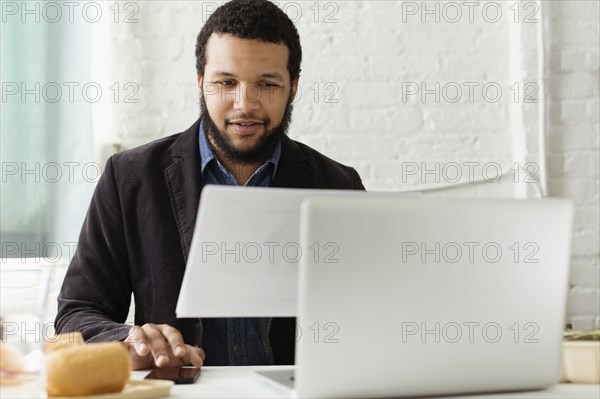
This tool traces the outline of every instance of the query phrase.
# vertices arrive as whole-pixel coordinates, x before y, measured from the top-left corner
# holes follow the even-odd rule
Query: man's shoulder
[[[137,168],[151,169],[156,170],[164,168],[175,161],[177,157],[184,156],[199,157],[198,152],[199,152],[197,132],[199,121],[183,132],[176,133],[166,137],[155,140],[140,146],[125,150],[112,156],[111,160],[114,166],[130,168],[135,168],[129,172],[132,172]]]
[[[298,153],[304,156],[309,165],[316,175],[316,183],[318,188],[344,189],[349,188],[364,189],[361,179],[357,172],[353,167],[345,165],[327,156],[315,149],[301,142],[291,139],[288,141],[293,147],[297,149]]]
[[[315,149],[299,141],[294,140],[290,139],[293,144],[306,156],[309,162],[313,162],[323,166],[327,166],[338,169],[343,170],[353,169],[352,168],[332,159]]]
[[[158,139],[142,145],[119,152],[113,156],[113,161],[121,163],[138,162],[146,160],[155,160],[158,158],[165,158],[165,156],[171,156],[173,144],[179,139],[182,133],[177,133],[170,136]]]

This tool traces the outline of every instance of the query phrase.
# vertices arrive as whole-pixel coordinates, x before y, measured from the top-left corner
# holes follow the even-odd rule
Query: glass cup
[[[0,328],[2,344],[19,354],[22,361],[23,371],[9,384],[1,384],[1,398],[18,397],[46,397],[46,376],[44,352],[44,346],[45,340],[53,335],[53,323],[48,320],[49,294],[55,271],[55,264],[36,258],[27,259],[4,259],[0,265]]]

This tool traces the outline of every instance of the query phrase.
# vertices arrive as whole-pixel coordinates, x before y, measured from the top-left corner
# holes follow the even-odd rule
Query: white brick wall
[[[548,20],[549,105],[552,112],[549,119],[549,155],[550,194],[572,198],[576,204],[571,275],[571,288],[568,312],[569,318],[575,323],[585,327],[591,324],[599,325],[600,302],[599,285],[599,189],[599,132],[598,116],[600,108],[598,101],[599,91],[599,27],[598,23],[599,5],[596,1],[553,1],[548,4]]]
[[[475,2],[472,23],[465,3],[456,1],[464,17],[456,23],[449,22],[457,15],[447,2],[397,2],[337,1],[329,2],[299,1],[280,4],[296,22],[301,35],[305,57],[301,79],[302,97],[297,101],[290,135],[345,163],[356,166],[369,190],[394,190],[411,189],[438,184],[432,179],[408,179],[401,173],[407,162],[425,163],[429,169],[437,163],[494,162],[505,168],[515,163],[538,162],[538,104],[523,101],[537,89],[537,57],[536,30],[542,22],[546,38],[547,91],[547,140],[550,195],[572,198],[577,205],[568,318],[582,327],[599,324],[599,175],[598,171],[599,135],[599,60],[599,10],[597,1],[545,1],[543,18],[537,2]],[[139,83],[138,104],[114,104],[114,130],[102,133],[115,135],[126,149],[187,128],[198,116],[194,50],[195,38],[208,14],[202,10],[212,9],[221,2],[184,2],[138,1],[137,23],[111,25],[114,81]],[[515,197],[534,194],[530,183],[523,183],[523,170],[519,184],[512,183],[512,175],[498,182],[431,192],[431,196]],[[410,82],[434,87],[436,82],[450,89],[455,84],[463,88],[463,94],[456,104],[446,100],[454,93],[449,91],[437,103],[433,97],[410,96],[403,102],[403,88]],[[493,82],[502,89],[502,98],[494,104],[483,97],[481,87]],[[478,83],[473,101],[468,101],[466,82]],[[432,14],[422,15],[423,5],[429,9],[439,8],[439,23]],[[494,23],[496,6],[500,4],[502,16]],[[515,83],[519,83],[519,100],[514,101]],[[323,100],[336,89],[332,104]]]

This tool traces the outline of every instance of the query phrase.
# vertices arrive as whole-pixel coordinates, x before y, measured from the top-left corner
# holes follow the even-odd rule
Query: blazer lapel
[[[273,187],[292,188],[316,188],[316,181],[313,169],[308,165],[307,158],[298,145],[287,136],[283,137],[281,155],[275,176],[271,186]]]
[[[200,118],[187,130],[181,134],[172,146],[172,162],[164,171],[172,209],[180,237],[181,244],[185,261],[187,262],[196,219],[200,195],[203,185],[202,177],[200,171],[200,163],[198,133]]]

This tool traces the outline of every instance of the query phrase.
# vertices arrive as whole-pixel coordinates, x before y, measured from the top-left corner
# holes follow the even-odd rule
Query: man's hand
[[[150,323],[140,326],[133,326],[130,331],[128,336],[124,341],[128,349],[132,370],[139,370],[168,367],[176,367],[190,364],[197,367],[202,367],[205,354],[203,349],[185,344],[180,331],[171,326],[164,324],[158,325]]]

